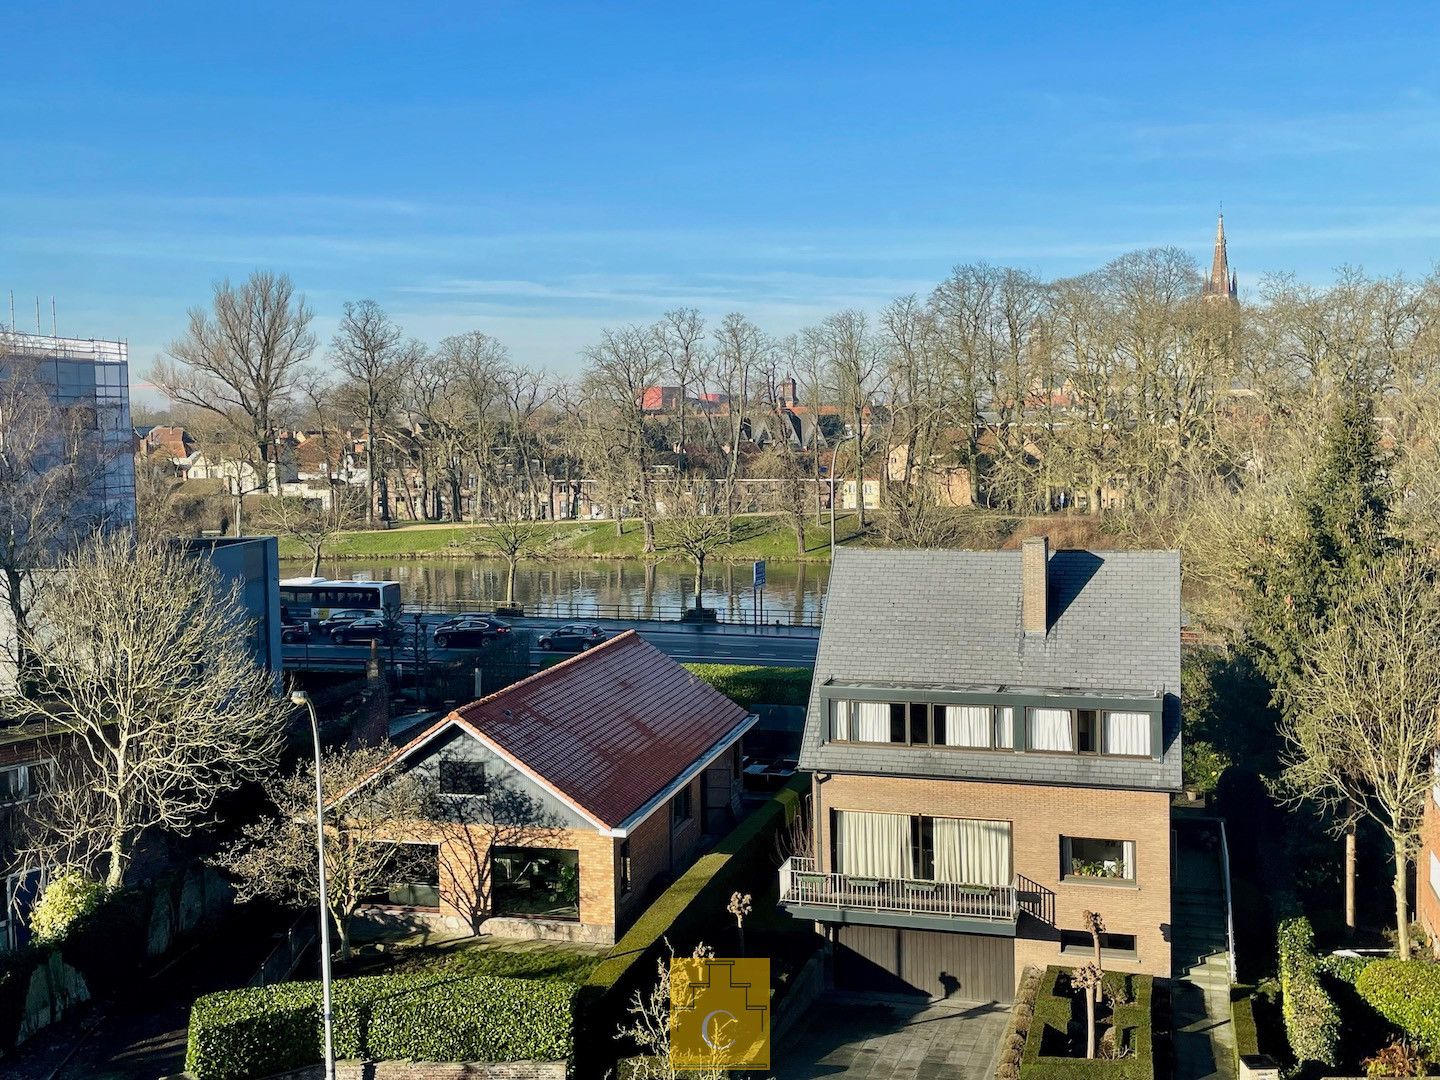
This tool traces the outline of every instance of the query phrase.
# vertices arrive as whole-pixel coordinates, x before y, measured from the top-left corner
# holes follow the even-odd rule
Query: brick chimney
[[[1022,598],[1022,626],[1025,634],[1045,635],[1048,629],[1047,580],[1047,571],[1049,556],[1048,536],[1031,537],[1023,541],[1021,552]]]

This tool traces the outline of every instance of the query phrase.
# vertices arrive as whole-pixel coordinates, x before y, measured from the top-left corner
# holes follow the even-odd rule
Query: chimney
[[[1048,535],[1024,539],[1021,550],[1022,626],[1025,634],[1046,635],[1048,628],[1047,581],[1047,569],[1049,557]]]

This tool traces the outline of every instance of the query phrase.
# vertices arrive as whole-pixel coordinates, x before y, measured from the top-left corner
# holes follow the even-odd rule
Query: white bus
[[[357,609],[399,615],[401,608],[400,583],[385,581],[332,580],[321,578],[303,577],[280,580],[279,587],[281,605],[288,620],[295,622],[324,620],[334,611]]]

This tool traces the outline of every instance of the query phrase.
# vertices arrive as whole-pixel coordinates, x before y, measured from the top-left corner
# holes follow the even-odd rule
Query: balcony
[[[1013,937],[1020,907],[1019,878],[1009,886],[972,885],[934,880],[870,878],[818,871],[814,858],[793,855],[779,869],[779,900],[792,916],[822,922],[943,929]]]

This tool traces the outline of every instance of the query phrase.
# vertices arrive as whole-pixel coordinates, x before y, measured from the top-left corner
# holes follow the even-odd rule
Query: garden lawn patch
[[[808,702],[814,672],[812,667],[780,667],[703,663],[685,663],[684,667],[744,708],[752,708],[756,705],[805,706]]]

